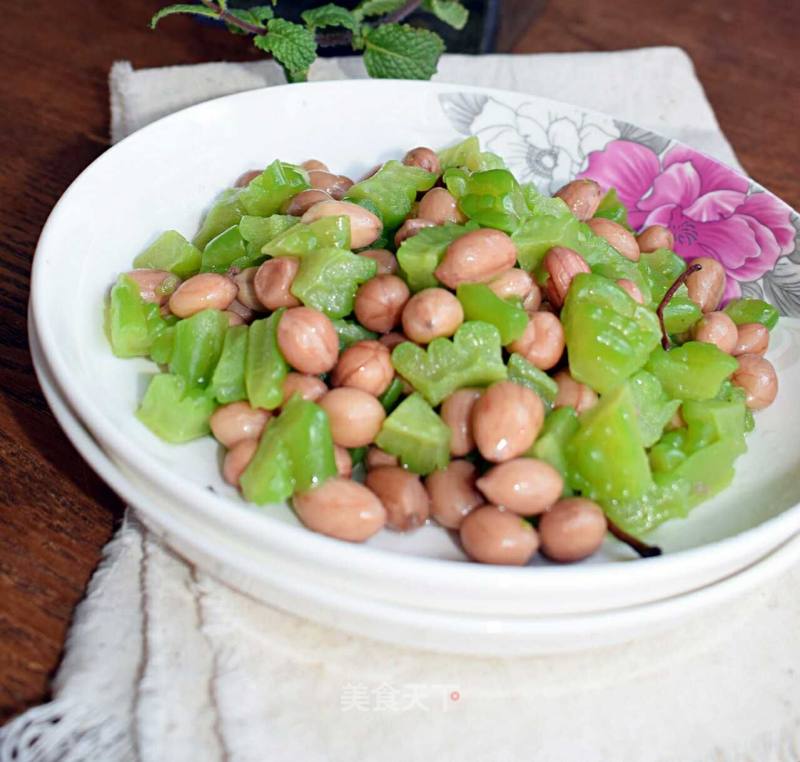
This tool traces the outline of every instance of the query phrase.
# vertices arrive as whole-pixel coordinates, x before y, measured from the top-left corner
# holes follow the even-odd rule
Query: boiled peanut
[[[425,484],[430,500],[430,515],[441,526],[451,529],[458,529],[466,515],[484,502],[484,498],[477,490],[475,486],[477,472],[473,464],[465,460],[452,460],[445,469],[435,471],[426,477]]]
[[[449,245],[441,262],[435,271],[436,278],[451,289],[455,289],[461,282],[487,282],[514,266],[517,254],[516,246],[510,236],[498,230],[485,228],[466,233],[458,238]]]
[[[301,373],[315,375],[327,372],[333,368],[337,361],[339,343],[335,328],[329,318],[321,312],[307,307],[296,307],[287,310],[282,316],[278,325],[277,338],[279,349],[290,366]]]
[[[386,524],[386,511],[378,498],[368,488],[353,480],[341,477],[332,477],[314,489],[294,496],[293,503],[295,511],[303,524],[314,531],[339,539],[356,542],[364,541],[373,535]]]
[[[408,531],[423,525],[429,516],[429,498],[419,476],[398,466],[386,466],[369,470],[364,484],[379,498],[386,510],[388,527],[397,531]]]
[[[473,510],[465,517],[460,527],[460,538],[467,555],[474,560],[483,563],[507,565],[526,565],[538,548],[539,542],[536,530],[527,522],[515,513],[487,504]]]
[[[491,385],[475,403],[472,414],[472,432],[479,451],[486,460],[497,463],[508,461],[524,453],[532,445],[540,430],[544,419],[544,407],[540,398],[531,389],[509,381],[502,381]]]

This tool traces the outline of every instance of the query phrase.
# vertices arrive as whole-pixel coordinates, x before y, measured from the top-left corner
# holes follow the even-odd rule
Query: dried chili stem
[[[630,547],[641,557],[645,558],[658,556],[663,553],[660,547],[648,544],[629,534],[620,528],[609,519],[607,519],[608,530],[613,536]]]
[[[665,325],[663,312],[677,291],[685,282],[691,274],[702,269],[702,265],[695,263],[687,268],[674,282],[667,290],[657,308],[656,313],[658,317],[662,333],[662,347],[667,351],[670,347],[670,340]]]

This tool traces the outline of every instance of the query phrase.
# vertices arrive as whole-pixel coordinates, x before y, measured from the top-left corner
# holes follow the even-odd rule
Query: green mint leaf
[[[405,4],[405,0],[364,0],[354,9],[353,14],[359,20],[365,17],[384,15],[398,10]]]
[[[423,9],[433,14],[441,21],[458,30],[462,30],[468,21],[469,16],[469,12],[462,4],[459,0],[424,0],[423,5]]]
[[[274,13],[271,6],[267,5],[260,5],[258,6],[249,7],[248,12],[259,22],[264,22],[274,18]]]
[[[343,27],[351,31],[355,31],[358,23],[352,13],[341,6],[331,3],[306,11],[301,14],[303,21],[313,30],[317,28],[330,27]]]
[[[150,25],[151,29],[155,29],[159,21],[165,17],[176,14],[191,14],[219,19],[219,12],[215,9],[200,5],[188,3],[169,5],[161,9],[154,14],[150,21]]]
[[[217,0],[217,3],[220,9],[224,11],[225,10],[227,10],[227,0]]]
[[[364,60],[367,71],[372,78],[429,79],[436,71],[438,60],[444,50],[444,43],[438,35],[430,31],[399,24],[386,24],[370,30],[366,35]]]
[[[256,9],[229,9],[228,13],[241,21],[256,27],[266,30],[266,27],[262,21],[273,17],[270,15],[263,19],[253,12]],[[231,32],[242,34],[249,34],[246,30],[240,29],[233,24],[226,24]],[[268,12],[272,14],[271,8],[265,7]]]
[[[259,49],[272,54],[275,59],[283,68],[289,81],[293,82],[305,80],[309,67],[316,57],[316,43],[313,33],[303,26],[276,17],[268,22],[266,35],[258,35],[253,38],[255,44]]]

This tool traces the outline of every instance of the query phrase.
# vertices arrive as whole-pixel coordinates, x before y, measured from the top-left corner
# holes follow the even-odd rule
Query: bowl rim
[[[453,84],[402,80],[341,80],[265,87],[224,96],[191,106],[157,120],[128,136],[95,159],[68,187],[53,208],[41,232],[32,264],[30,302],[43,352],[66,398],[90,432],[138,473],[146,466],[148,479],[161,486],[172,484],[172,474],[156,460],[145,454],[137,458],[124,437],[71,379],[70,364],[59,350],[52,326],[46,318],[46,270],[41,253],[50,247],[63,215],[87,178],[99,172],[117,153],[132,149],[166,124],[213,111],[218,103],[259,98],[281,98],[287,87],[311,97],[318,90],[405,88],[438,92],[463,92],[516,99],[522,96],[539,103],[609,119],[613,116],[579,106],[512,90]],[[239,529],[264,546],[279,544],[285,552],[313,553],[317,560],[338,568],[348,567],[355,572],[369,573],[378,563],[383,571],[411,582],[428,578],[432,573],[451,585],[474,585],[507,590],[512,587],[523,593],[529,588],[551,587],[556,580],[568,586],[620,583],[629,572],[629,561],[587,565],[537,567],[535,575],[526,567],[507,567],[476,564],[406,554],[362,545],[357,546],[315,533],[302,526],[293,526],[258,513],[242,501],[240,509],[223,517],[225,522],[240,524]],[[660,578],[671,569],[709,559],[712,550],[718,558],[738,556],[747,545],[763,536],[775,535],[784,539],[800,526],[800,502],[754,527],[713,542],[653,558],[636,559],[636,574]],[[192,483],[181,485],[185,498],[212,523],[220,523],[221,498]],[[744,177],[741,172],[710,156],[711,160]],[[686,145],[670,138],[674,145]]]

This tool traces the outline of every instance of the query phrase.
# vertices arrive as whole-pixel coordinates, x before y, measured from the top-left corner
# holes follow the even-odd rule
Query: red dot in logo
[[[460,698],[460,693],[457,691],[452,691],[450,694],[450,699],[455,702],[459,700]]]

